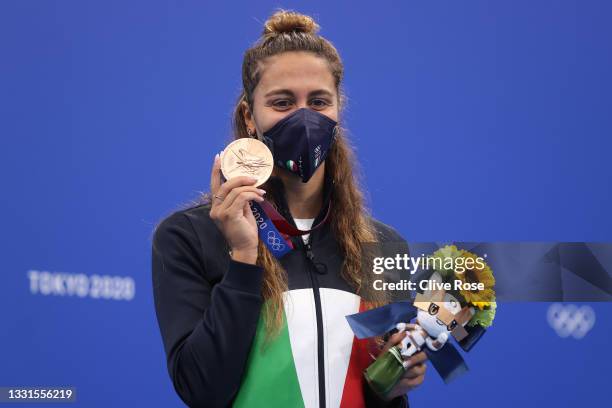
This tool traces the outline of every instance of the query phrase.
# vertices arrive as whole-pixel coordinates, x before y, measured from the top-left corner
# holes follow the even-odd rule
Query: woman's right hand
[[[212,196],[212,206],[210,212],[210,216],[225,237],[231,249],[232,259],[242,262],[255,264],[257,259],[258,233],[257,224],[250,207],[249,203],[251,199],[262,203],[265,191],[254,186],[257,179],[245,176],[236,177],[222,183],[221,163],[220,154],[216,154],[211,174],[210,189]]]

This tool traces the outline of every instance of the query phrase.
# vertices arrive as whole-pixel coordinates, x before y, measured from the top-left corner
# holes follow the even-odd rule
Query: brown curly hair
[[[348,140],[344,128],[339,124],[336,139],[325,161],[325,168],[332,180],[333,213],[329,217],[330,224],[344,257],[341,273],[342,278],[360,294],[367,293],[366,308],[376,307],[388,303],[385,294],[379,291],[368,291],[368,276],[362,272],[363,256],[363,243],[377,242],[378,238],[356,176],[358,171],[353,149]],[[328,40],[317,34],[320,27],[312,17],[296,12],[279,9],[265,21],[262,34],[258,41],[244,53],[242,68],[242,80],[243,88],[239,96],[234,109],[232,126],[234,139],[252,137],[248,134],[244,113],[246,105],[253,113],[253,93],[261,78],[261,69],[268,57],[290,51],[307,51],[327,60],[334,79],[336,90],[339,97],[339,111],[345,105],[346,97],[342,90],[343,64],[337,50]],[[258,247],[258,255],[257,264],[265,268],[262,294],[267,303],[264,310],[267,338],[270,339],[279,332],[283,322],[283,293],[288,289],[286,271],[260,240]],[[268,199],[276,206],[273,194],[268,194]],[[266,183],[260,187],[268,191],[270,186]],[[210,202],[210,193],[205,193],[205,200]]]

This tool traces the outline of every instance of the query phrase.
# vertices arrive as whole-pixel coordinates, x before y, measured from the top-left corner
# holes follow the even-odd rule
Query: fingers
[[[252,218],[254,221],[254,216],[250,206],[248,202],[244,204],[243,209],[243,216],[246,218],[250,220]]]
[[[210,190],[213,195],[217,193],[222,183],[221,176],[221,169],[220,171],[221,166],[220,155],[216,153],[214,160],[211,172],[210,181]]]
[[[392,395],[399,395],[404,394],[415,388],[419,386],[423,383],[425,377],[426,365],[425,363],[417,364],[417,365],[406,370],[404,374],[394,387],[395,393]]]
[[[407,361],[409,362],[409,367],[412,366],[423,363],[427,360],[427,355],[425,352],[421,351],[417,353],[416,353],[410,357]]]
[[[223,198],[223,202],[225,203],[228,194],[234,189],[238,187],[247,186],[252,186],[256,183],[257,179],[251,177],[245,176],[239,176],[230,179],[222,184],[220,186],[215,194]]]
[[[416,387],[422,384],[424,380],[425,376],[426,375],[422,375],[412,378],[403,378],[397,383],[407,391]]]
[[[249,208],[248,212],[251,212],[248,201],[253,200],[260,202],[264,201],[263,195],[266,191],[249,186],[243,186],[232,189],[226,197],[222,200],[217,200],[217,204],[211,208],[210,217],[216,220],[233,220],[243,218],[245,208]]]
[[[427,366],[424,362],[419,364],[415,365],[408,368],[405,372],[402,378],[406,378],[411,379],[421,376],[425,374]]]
[[[248,201],[253,200],[260,202],[264,200],[260,193],[256,192],[248,191],[242,191],[236,195],[231,205],[227,210],[227,214],[230,219],[236,217],[238,218],[243,216],[244,205],[248,205]]]
[[[416,387],[420,386],[424,380],[427,367],[425,363],[427,356],[425,352],[421,351],[408,358],[407,360],[410,364],[399,381],[396,386],[401,390],[401,394],[408,392]]]
[[[231,208],[235,201],[241,194],[246,193],[253,193],[262,198],[262,200],[256,200],[259,201],[263,201],[263,196],[266,191],[253,186],[243,186],[237,187],[232,189],[224,198],[221,204],[220,208]]]
[[[382,354],[386,353],[390,348],[396,345],[401,342],[401,341],[407,334],[407,332],[399,332],[392,335],[385,344],[385,345],[382,350],[381,353]]]

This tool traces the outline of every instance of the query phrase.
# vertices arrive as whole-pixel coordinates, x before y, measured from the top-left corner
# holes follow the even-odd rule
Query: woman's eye
[[[324,107],[328,105],[327,101],[326,101],[322,99],[315,99],[311,101],[312,104],[317,107]]]
[[[277,100],[273,102],[273,104],[275,107],[282,108],[286,108],[290,106],[291,102],[291,101],[284,99],[286,100]]]

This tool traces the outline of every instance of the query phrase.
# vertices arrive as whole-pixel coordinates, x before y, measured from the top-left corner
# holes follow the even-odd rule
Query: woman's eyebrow
[[[264,97],[268,97],[274,95],[282,94],[293,95],[293,92],[289,89],[278,89],[269,92],[264,95]],[[329,91],[325,89],[317,89],[319,90],[310,91],[309,96],[310,97],[317,95],[326,95],[333,98],[333,94]]]
[[[333,97],[333,93],[329,91],[326,89],[318,89],[320,90],[313,91],[309,93],[309,96],[322,95]]]

